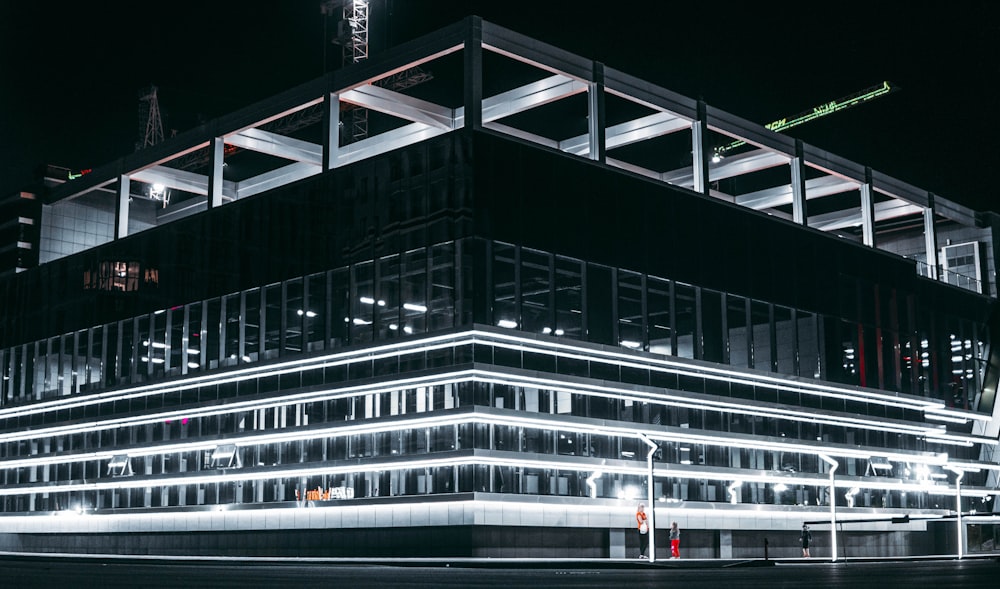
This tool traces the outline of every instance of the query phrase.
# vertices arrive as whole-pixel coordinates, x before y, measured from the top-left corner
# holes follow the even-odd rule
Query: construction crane
[[[819,118],[863,104],[899,89],[898,87],[884,80],[881,84],[869,87],[843,98],[825,103],[791,117],[786,117],[766,124],[765,128],[775,132],[782,132],[793,127],[815,120]],[[715,148],[712,160],[716,163],[733,150],[747,144],[741,140],[737,140]]]
[[[369,17],[373,0],[326,0],[321,5],[321,13],[327,17],[340,16],[337,26],[337,34],[331,41],[342,47],[341,67],[367,60],[369,56]],[[427,81],[434,77],[417,65],[374,83],[379,86],[395,91],[399,91]],[[351,108],[344,114],[350,125],[350,134],[344,138],[350,141],[357,141],[368,137],[368,110],[361,108]]]
[[[139,92],[140,107],[139,114],[139,138],[136,143],[136,151],[158,144],[164,140],[164,135],[160,110],[158,100],[158,88],[153,84]]]
[[[328,23],[332,19],[336,24],[336,34],[331,40],[324,22],[324,74],[327,73],[326,46],[331,43],[342,46],[341,67],[364,61],[369,57],[369,22],[372,0],[324,0],[320,5],[320,11]],[[320,123],[323,117],[324,104],[317,104],[265,125],[261,128],[281,135],[287,135],[305,127]],[[400,91],[433,79],[433,74],[416,66],[376,81],[376,85],[395,91]],[[341,119],[349,130],[343,137],[345,143],[365,139],[368,135],[368,110],[362,108],[348,107],[342,112]],[[208,150],[204,149],[192,153],[176,162],[176,167],[188,170],[200,168],[209,162]],[[236,147],[226,145],[226,156],[239,151]]]

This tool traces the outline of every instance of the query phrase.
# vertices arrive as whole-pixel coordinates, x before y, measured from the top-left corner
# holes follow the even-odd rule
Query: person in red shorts
[[[671,529],[670,527],[669,535],[671,546],[671,558],[680,558],[679,550],[680,538],[680,531],[677,522],[672,522]]]

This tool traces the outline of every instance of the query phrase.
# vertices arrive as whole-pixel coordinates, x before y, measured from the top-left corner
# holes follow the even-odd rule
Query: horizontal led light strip
[[[771,417],[786,417],[794,420],[840,426],[850,426],[915,435],[938,435],[943,443],[950,441],[963,444],[972,443],[998,443],[988,438],[949,436],[935,430],[916,426],[888,425],[884,422],[847,417],[826,418],[821,414],[775,408],[753,408],[741,404],[710,401],[694,401],[685,397],[592,385],[576,384],[569,386],[563,381],[512,375],[473,369],[451,373],[354,386],[337,389],[300,393],[278,397],[245,401],[231,401],[222,406],[216,405],[86,423],[51,427],[0,434],[0,443],[60,435],[90,432],[121,427],[159,423],[171,419],[204,417],[247,410],[262,409],[380,393],[416,387],[429,387],[469,381],[518,386],[538,387],[575,394],[593,395],[684,407],[702,410],[725,410],[733,413]]]
[[[944,403],[914,397],[908,400],[852,388],[801,382],[793,386],[783,379],[764,375],[751,375],[734,370],[692,365],[684,362],[640,357],[623,353],[587,349],[551,341],[477,330],[434,336],[413,341],[394,343],[317,357],[250,367],[170,381],[161,384],[143,385],[99,393],[81,394],[14,407],[0,409],[0,419],[87,406],[101,403],[179,391],[197,386],[216,385],[237,382],[265,375],[271,376],[347,364],[361,360],[376,360],[408,353],[424,352],[470,344],[494,345],[522,351],[537,352],[573,359],[592,361],[596,358],[606,358],[619,365],[751,385],[763,385],[788,391],[822,395],[851,400],[866,400],[879,404],[935,412],[944,412]],[[964,417],[989,421],[992,417],[962,413]]]
[[[418,340],[380,346],[310,358],[256,366],[173,380],[157,384],[149,384],[98,393],[81,393],[47,401],[42,401],[16,407],[0,408],[0,419],[82,407],[108,402],[181,391],[195,387],[226,384],[267,376],[275,376],[308,370],[343,365],[362,360],[375,360],[396,356],[402,353],[425,352],[473,343],[468,331],[461,334],[449,334],[429,337]],[[462,336],[469,341],[455,341]],[[398,350],[412,348],[404,352]]]
[[[231,444],[242,447],[284,442],[321,439],[422,428],[462,425],[467,423],[476,424],[539,428],[553,431],[620,436],[637,439],[643,436],[666,442],[685,442],[715,446],[757,449],[815,455],[824,454],[841,457],[866,459],[875,456],[897,461],[940,466],[948,461],[947,454],[888,452],[876,448],[871,452],[838,446],[818,446],[793,442],[783,443],[747,438],[736,438],[691,432],[665,432],[661,429],[644,429],[640,427],[610,426],[585,423],[583,418],[568,422],[566,421],[515,415],[504,410],[475,406],[452,410],[442,414],[428,417],[399,418],[368,423],[268,433],[248,434],[217,439],[116,449],[72,454],[59,454],[0,461],[0,467],[5,469],[106,459],[126,453],[130,458],[172,453],[211,450],[221,444]]]
[[[619,365],[643,369],[649,369],[656,365],[663,372],[688,376],[702,377],[728,382],[752,385],[761,385],[793,392],[801,392],[850,400],[865,400],[879,404],[919,410],[936,410],[945,406],[943,402],[914,397],[904,398],[864,390],[817,383],[798,382],[791,386],[788,379],[761,374],[749,374],[734,369],[718,368],[679,361],[643,357],[604,350],[590,350],[553,341],[531,339],[500,333],[476,331],[470,332],[479,337],[486,337],[515,343],[505,345],[495,341],[492,345],[536,353],[530,346],[572,351],[574,353],[559,353],[553,355],[580,360],[593,360],[595,356],[611,358]],[[990,416],[978,416],[984,420],[990,420]]]
[[[360,465],[299,467],[295,468],[272,468],[250,471],[243,469],[220,473],[166,477],[154,479],[140,479],[129,477],[101,481],[0,488],[0,496],[13,496],[34,493],[56,493],[84,491],[181,486],[186,485],[253,481],[285,478],[292,479],[312,476],[357,474],[367,472],[463,466],[497,466],[556,469],[590,474],[595,466],[566,461],[514,459],[473,454],[469,455],[417,460],[397,459]],[[726,472],[686,469],[656,468],[652,476],[662,478],[701,479],[724,481],[741,480],[749,482],[829,486],[829,478],[822,476],[771,475],[749,470]],[[848,480],[836,481],[836,486],[846,488],[855,487],[951,495],[954,491],[951,487],[930,482],[918,484],[878,480],[873,477],[865,480]],[[649,473],[644,465],[629,467],[601,465],[602,472],[645,477]],[[984,496],[991,494],[989,490],[962,488],[965,496]]]
[[[549,388],[575,393],[636,400],[640,402],[654,402],[700,409],[705,409],[696,403],[684,400],[674,401],[658,398],[651,393],[643,394],[634,391],[584,385],[569,388],[559,381],[548,381],[473,370],[454,373],[350,387],[284,396],[279,398],[226,403],[226,405],[180,410],[79,424],[75,424],[0,434],[0,443],[51,436],[90,432],[121,427],[158,423],[172,419],[205,417],[247,410],[266,409],[283,406],[379,393],[414,387],[429,387],[468,381],[533,387],[542,385]],[[787,410],[778,410],[776,415],[764,410],[751,410],[739,405],[732,405],[733,412],[754,415],[796,417],[795,413]],[[888,429],[884,423],[857,420],[849,425],[884,430]],[[839,425],[845,424],[803,413],[810,421]],[[925,433],[918,428],[892,430],[909,434],[920,435]],[[724,407],[711,405],[710,409],[719,409]]]
[[[794,420],[840,426],[849,426],[914,435],[929,435],[940,434],[938,430],[922,426],[912,426],[897,424],[889,424],[883,421],[865,419],[844,416],[828,417],[823,413],[777,408],[755,407],[738,403],[706,400],[696,400],[676,394],[650,393],[615,387],[566,382],[550,379],[477,370],[475,377],[476,381],[515,386],[528,386],[576,394],[584,394],[704,410],[717,410],[747,415],[770,417],[786,417]],[[969,441],[980,443],[998,443],[995,439],[967,437]]]
[[[402,389],[421,387],[430,387],[469,381],[476,371],[467,370],[457,372],[346,387],[337,389],[300,393],[278,397],[244,401],[229,400],[223,405],[215,405],[199,408],[181,409],[158,413],[79,424],[75,424],[0,434],[0,443],[5,442],[68,434],[92,432],[123,427],[159,423],[174,419],[206,417],[251,410],[268,409],[285,406],[396,391]]]

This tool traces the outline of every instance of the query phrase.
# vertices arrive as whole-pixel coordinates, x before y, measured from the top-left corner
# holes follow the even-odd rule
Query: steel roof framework
[[[438,32],[327,75],[110,164],[52,190],[47,203],[55,207],[96,190],[103,192],[104,214],[114,216],[114,239],[253,195],[457,130],[495,132],[779,217],[813,229],[850,237],[860,233],[860,243],[878,248],[878,224],[905,218],[916,219],[925,235],[926,260],[930,277],[938,279],[936,225],[941,220],[975,228],[976,212],[915,187],[723,111],[472,16]],[[377,81],[414,67],[436,63],[448,57],[461,63],[461,95],[433,101],[377,85]],[[521,115],[580,96],[586,98],[586,112],[577,112],[587,132],[560,137],[513,122]],[[690,136],[690,165],[660,170],[619,156],[620,150],[683,132]],[[339,114],[345,104],[388,116],[403,123],[354,143],[341,141]],[[485,96],[485,51],[537,71],[536,80]],[[130,201],[143,192],[132,188],[132,183],[159,184],[182,196],[155,211],[155,221],[130,225]],[[317,142],[265,129],[315,107],[322,107],[322,131]],[[267,156],[267,168],[235,181],[223,177],[229,147]],[[748,179],[776,169],[789,180],[744,192],[724,189],[723,181]],[[646,114],[608,124],[611,98],[643,109]],[[713,162],[712,141],[746,141],[744,151]],[[848,206],[810,215],[809,208],[816,200],[846,193]],[[184,157],[206,149],[208,166],[196,172],[177,167]]]

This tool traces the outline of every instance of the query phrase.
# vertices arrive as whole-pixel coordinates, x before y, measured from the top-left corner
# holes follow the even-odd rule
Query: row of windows
[[[474,449],[556,456],[579,456],[612,460],[645,461],[646,446],[633,437],[507,425],[468,424],[452,425],[240,446],[221,443],[214,449],[128,457],[129,446],[118,448],[123,453],[111,459],[74,461],[4,469],[0,473],[4,486],[45,482],[50,483],[111,478],[127,475],[156,475],[177,474],[222,468],[289,465],[305,466],[338,461],[408,456],[415,458],[453,450]],[[821,473],[823,463],[813,454],[679,442],[661,442],[655,459],[659,463],[799,473]],[[868,458],[840,458],[841,474],[852,476],[892,475],[897,479],[919,482],[930,477],[930,471],[903,463],[890,463],[874,469]],[[65,450],[62,439],[57,439],[55,447],[44,443],[39,449],[41,455]]]
[[[0,502],[5,512],[74,510],[80,512],[102,509],[293,502],[303,505],[334,505],[346,500],[374,497],[398,497],[475,492],[532,495],[645,500],[647,479],[641,476],[559,469],[523,466],[460,465],[425,468],[368,471],[346,474],[314,475],[303,477],[162,486],[107,490],[37,493],[3,497]],[[741,483],[693,478],[663,477],[654,480],[654,498],[667,504],[684,501],[785,505],[829,505],[830,498],[826,487],[773,483]],[[839,506],[889,508],[948,508],[954,504],[951,496],[893,490],[853,489],[837,493],[835,500]],[[991,502],[968,497],[963,499],[963,509],[989,509]]]
[[[875,296],[876,304],[886,307],[879,316],[894,318],[885,325],[853,322],[623,270],[600,267],[569,258],[497,243],[487,255],[492,306],[480,321],[537,334],[615,344],[659,354],[712,361],[741,367],[938,397],[955,407],[970,409],[980,385],[986,347],[972,321],[916,313],[911,298]],[[0,351],[0,404],[38,400],[300,354],[436,331],[472,322],[471,256],[468,241],[442,244],[161,311]]]
[[[191,438],[225,436],[245,431],[312,426],[358,420],[447,410],[456,407],[487,406],[524,412],[576,416],[655,425],[693,428],[750,435],[923,451],[947,451],[951,456],[974,458],[974,448],[954,447],[945,448],[912,434],[898,435],[877,429],[817,423],[818,419],[797,420],[790,417],[749,415],[738,412],[689,408],[657,403],[644,403],[616,396],[486,382],[466,382],[403,389],[252,410],[235,410],[215,415],[197,416],[199,411],[230,399],[268,396],[275,392],[290,393],[304,387],[324,385],[343,386],[353,378],[364,380],[377,376],[405,376],[408,370],[466,365],[473,360],[490,364],[625,383],[710,394],[725,398],[814,407],[820,420],[835,413],[868,414],[874,422],[890,419],[921,423],[919,411],[797,392],[621,366],[612,362],[561,357],[482,344],[408,353],[379,360],[364,359],[354,363],[280,375],[267,375],[221,385],[211,385],[126,399],[111,399],[104,403],[8,418],[0,422],[8,432],[25,432],[19,439],[0,443],[0,458],[13,458],[60,451],[84,451]],[[47,436],[39,429],[58,423],[104,419],[111,426],[66,436]],[[170,411],[173,417],[159,422],[129,425],[120,421]],[[393,368],[374,369],[385,362]]]
[[[607,269],[509,244],[493,243],[492,252],[493,324],[536,333],[585,339],[672,356],[705,360],[734,366],[941,398],[952,406],[969,409],[980,384],[986,345],[977,326],[971,321],[919,309],[913,299],[875,285],[841,293],[846,308],[871,319],[862,321],[814,313],[621,269]],[[856,299],[864,301],[865,314],[858,312]],[[609,324],[605,308],[611,309]]]
[[[281,357],[445,329],[470,319],[457,317],[455,286],[458,280],[460,248],[451,242],[312,275],[201,302],[177,306],[138,317],[0,351],[0,404],[48,398],[247,364]]]

